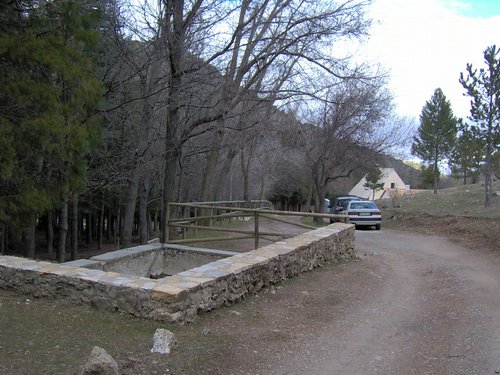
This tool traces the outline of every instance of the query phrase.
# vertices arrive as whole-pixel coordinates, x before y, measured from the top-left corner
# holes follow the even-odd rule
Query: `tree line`
[[[195,201],[271,199],[293,210],[304,204],[323,212],[324,198],[338,188],[341,181],[375,162],[377,156],[396,147],[407,137],[404,120],[393,118],[391,96],[385,86],[385,74],[376,68],[357,62],[342,49],[342,41],[366,37],[370,22],[365,13],[369,1],[349,0],[330,2],[319,0],[165,0],[139,3],[114,0],[19,0],[3,2],[0,9],[0,200],[0,245],[2,253],[22,250],[26,257],[35,257],[41,252],[60,262],[78,258],[79,246],[94,243],[98,249],[111,242],[115,248],[130,246],[133,241],[144,243],[158,232],[164,238],[166,227],[166,204],[175,201]]]
[[[478,181],[480,172],[484,173],[485,185],[485,207],[491,207],[492,187],[493,176],[500,179],[500,53],[498,48],[494,45],[487,48],[483,54],[485,66],[479,69],[474,68],[471,64],[467,64],[465,73],[461,72],[459,81],[465,90],[464,94],[470,97],[470,114],[469,121],[454,117],[450,103],[440,88],[436,89],[432,97],[425,105],[420,116],[420,126],[412,146],[412,153],[420,157],[425,162],[424,173],[430,175],[433,181],[434,193],[438,192],[437,187],[439,175],[439,164],[446,161],[453,174],[463,179],[463,183]]]

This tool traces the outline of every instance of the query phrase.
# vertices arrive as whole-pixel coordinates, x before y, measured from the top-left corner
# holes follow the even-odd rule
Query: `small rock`
[[[119,375],[120,373],[116,361],[103,349],[99,347],[94,346],[90,355],[84,365],[80,368],[79,375]]]
[[[164,329],[158,328],[155,332],[153,339],[153,347],[151,350],[153,353],[168,354],[170,353],[172,348],[177,345],[177,341],[175,335],[171,331]]]

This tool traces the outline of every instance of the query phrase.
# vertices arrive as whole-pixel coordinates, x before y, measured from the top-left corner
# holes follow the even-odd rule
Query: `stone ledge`
[[[247,294],[256,292],[266,286],[309,270],[329,261],[348,259],[354,257],[354,226],[349,224],[337,223],[302,234],[296,237],[274,243],[246,253],[240,253],[161,279],[151,279],[92,269],[85,267],[121,256],[126,253],[131,254],[162,248],[162,244],[142,245],[140,250],[135,248],[120,250],[115,255],[94,257],[87,261],[70,262],[62,265],[9,256],[0,256],[0,288],[14,289],[20,293],[41,297],[56,298],[79,304],[85,303],[108,310],[117,310],[144,318],[174,322],[192,320],[199,311],[207,311],[237,301]]]

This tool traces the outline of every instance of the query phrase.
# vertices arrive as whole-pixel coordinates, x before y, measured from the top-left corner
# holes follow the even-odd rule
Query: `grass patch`
[[[500,252],[500,196],[492,196],[492,205],[488,209],[484,209],[484,187],[479,184],[442,189],[436,195],[431,192],[424,192],[417,194],[411,198],[399,198],[394,201],[380,201],[378,205],[387,206],[383,209],[384,227],[391,227],[404,230],[418,231],[426,233],[443,234],[472,248],[487,248]],[[495,181],[493,185],[493,191],[500,191],[500,181]]]
[[[0,349],[0,373],[11,374],[21,373],[26,374],[74,374],[90,353],[92,347],[96,345],[102,347],[116,358],[124,355],[132,357],[142,351],[146,352],[152,347],[152,335],[161,323],[127,317],[122,315],[97,311],[87,306],[73,306],[63,305],[59,302],[42,299],[34,299],[1,290],[0,313],[2,317],[0,321],[0,334],[2,338]]]
[[[474,184],[439,190],[437,195],[431,191],[418,193],[411,197],[404,197],[396,198],[394,202],[394,206],[399,206],[398,210],[402,212],[415,213],[421,213],[442,216],[448,215],[455,216],[461,216],[485,218],[498,218],[500,215],[500,196],[493,196],[491,201],[492,205],[487,209],[484,208],[484,187],[480,184]],[[500,181],[493,182],[493,191],[500,191]]]
[[[79,367],[85,362],[94,346],[103,347],[117,362],[122,374],[197,374],[210,360],[210,351],[222,351],[230,342],[230,338],[221,337],[212,332],[207,335],[202,333],[207,323],[207,319],[199,319],[188,325],[171,324],[137,318],[115,312],[101,311],[85,305],[73,306],[63,302],[44,299],[35,299],[4,290],[0,290],[0,356],[0,374],[54,374],[76,374]],[[157,328],[164,328],[174,332],[178,341],[178,347],[169,355],[151,353],[153,335]]]

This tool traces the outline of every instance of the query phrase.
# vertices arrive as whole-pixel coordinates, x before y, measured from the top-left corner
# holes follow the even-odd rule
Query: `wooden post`
[[[254,213],[255,230],[254,234],[255,240],[254,248],[257,249],[258,249],[259,245],[259,219],[258,210],[255,210]]]

